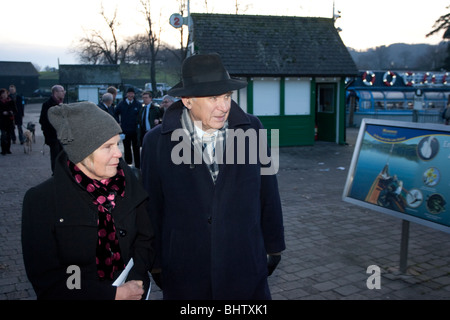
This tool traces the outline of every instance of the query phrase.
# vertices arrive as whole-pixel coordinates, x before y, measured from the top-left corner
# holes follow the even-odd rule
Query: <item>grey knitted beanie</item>
[[[113,117],[105,111],[101,110],[98,106],[91,102],[82,102],[67,104],[63,104],[52,107],[48,110],[48,117],[50,122],[57,131],[57,136],[68,156],[69,160],[76,164],[84,159],[92,153],[108,140],[122,132],[121,127]]]

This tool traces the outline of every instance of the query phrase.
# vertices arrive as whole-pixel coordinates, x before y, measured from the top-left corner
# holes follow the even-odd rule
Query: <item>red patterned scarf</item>
[[[98,275],[100,279],[113,279],[115,271],[121,271],[125,268],[121,253],[119,243],[116,232],[112,211],[116,205],[115,201],[118,196],[124,197],[125,187],[125,177],[122,169],[118,169],[117,174],[111,178],[99,181],[88,177],[74,164],[68,160],[68,166],[76,182],[92,196],[93,202],[97,207],[98,211],[98,239],[96,251],[96,260]]]

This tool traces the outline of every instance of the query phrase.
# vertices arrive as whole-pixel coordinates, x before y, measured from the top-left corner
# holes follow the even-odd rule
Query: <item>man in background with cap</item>
[[[133,88],[129,88],[126,94],[126,98],[119,103],[115,109],[115,118],[118,119],[125,137],[123,141],[124,153],[124,157],[127,164],[131,165],[134,159],[134,165],[136,168],[140,168],[140,146],[138,142],[136,123],[137,125],[137,118],[141,105],[135,98],[135,92]]]
[[[258,134],[263,127],[259,119],[246,113],[231,99],[232,91],[245,88],[246,82],[230,78],[218,54],[188,56],[182,67],[182,82],[169,91],[170,96],[182,97],[166,111],[163,123],[150,131],[144,138],[142,154],[142,179],[149,196],[149,213],[155,229],[155,246],[157,258],[152,274],[156,283],[163,289],[163,299],[188,299],[251,300],[271,299],[267,278],[275,269],[285,248],[282,212],[276,175],[261,175],[262,163],[249,161],[249,153],[263,147],[264,143],[239,145],[230,140],[233,132]],[[242,155],[245,159],[244,163],[237,163]]]

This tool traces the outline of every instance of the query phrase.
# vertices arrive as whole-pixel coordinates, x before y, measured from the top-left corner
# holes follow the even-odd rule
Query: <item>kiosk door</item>
[[[334,83],[317,83],[316,88],[317,95],[316,114],[317,140],[333,142],[337,141],[336,140],[336,115],[337,93],[336,95],[337,85]]]

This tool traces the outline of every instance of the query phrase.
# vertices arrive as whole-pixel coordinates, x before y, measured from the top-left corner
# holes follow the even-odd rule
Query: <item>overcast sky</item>
[[[2,11],[0,41],[2,48],[0,52],[0,61],[31,61],[42,68],[46,66],[57,67],[58,61],[62,64],[78,63],[76,56],[69,51],[88,30],[103,30],[107,32],[106,24],[100,14],[102,0],[79,0],[75,1],[59,0],[14,0],[4,4]],[[360,50],[399,42],[408,43],[423,43],[438,44],[442,39],[442,32],[432,38],[424,36],[433,29],[434,22],[441,16],[450,11],[448,0],[379,0],[375,1],[361,0],[335,0],[335,11],[341,10],[341,17],[336,22],[336,26],[342,29],[340,34],[345,45]],[[274,1],[256,0],[239,0],[239,13],[246,14],[308,16],[332,18],[334,0],[278,0]],[[118,36],[124,37],[141,33],[145,30],[145,21],[142,14],[140,0],[103,0],[106,13],[112,15],[116,7],[118,11],[118,19],[121,23],[118,29]],[[162,40],[175,45],[179,42],[178,31],[169,24],[169,18],[172,13],[178,13],[178,0],[157,1],[151,0],[154,21],[161,21],[161,27],[164,33]],[[235,0],[208,0],[208,13],[235,13]],[[205,0],[190,0],[190,12],[206,12]]]

